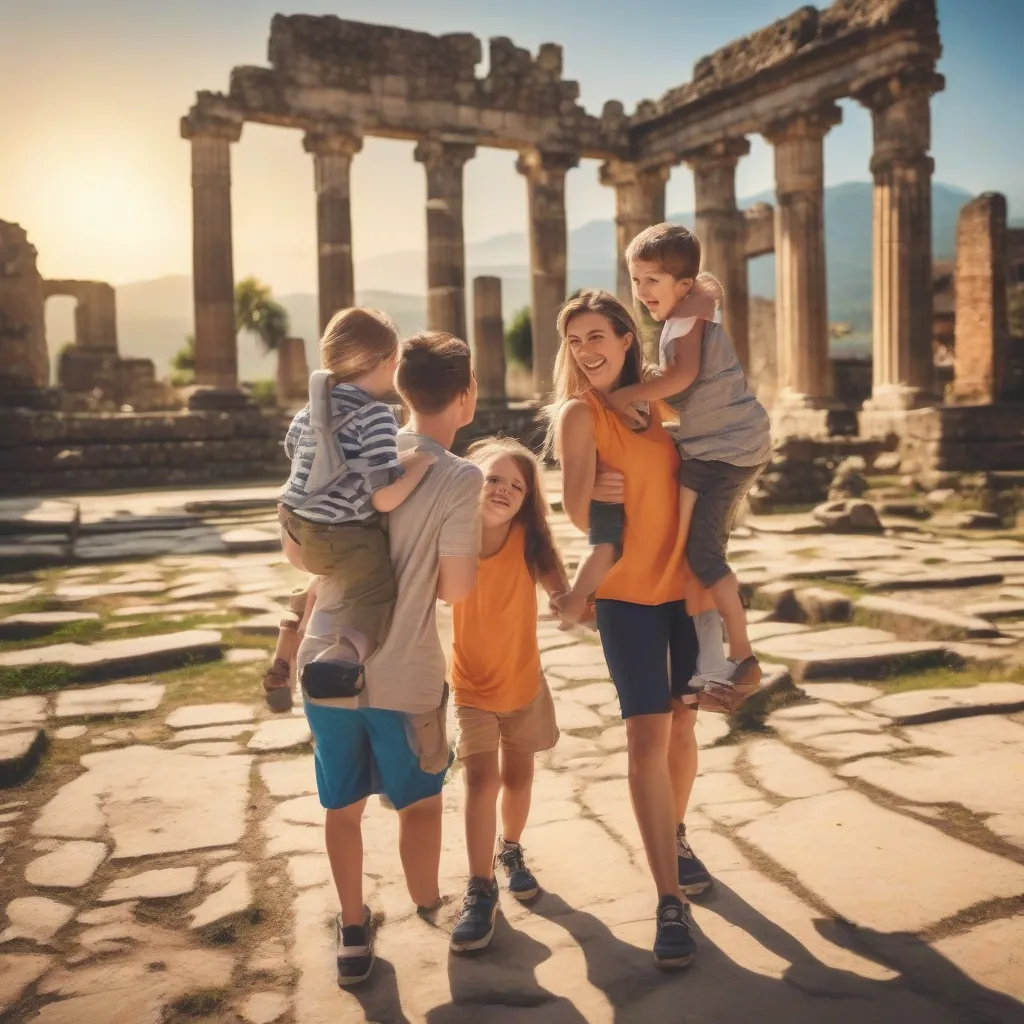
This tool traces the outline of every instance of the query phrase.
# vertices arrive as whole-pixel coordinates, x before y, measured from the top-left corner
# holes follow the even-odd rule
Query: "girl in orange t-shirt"
[[[547,522],[547,509],[538,463],[530,451],[513,439],[488,439],[473,445],[467,457],[481,467],[485,478],[481,499],[482,541],[477,590],[454,606],[451,678],[458,731],[457,754],[464,767],[466,782],[465,825],[470,878],[461,915],[450,940],[454,952],[483,948],[491,941],[498,904],[496,868],[503,867],[511,896],[528,901],[540,891],[536,879],[525,865],[520,839],[529,814],[536,753],[553,747],[559,737],[552,698],[542,673],[537,636],[537,587],[539,583],[551,597],[564,593],[569,584]],[[498,792],[501,796],[502,831],[496,841]]]

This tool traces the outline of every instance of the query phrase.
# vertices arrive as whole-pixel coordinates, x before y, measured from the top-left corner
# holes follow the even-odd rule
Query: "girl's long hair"
[[[601,289],[586,289],[578,292],[565,301],[558,314],[557,325],[560,341],[553,374],[553,400],[544,410],[548,423],[544,449],[546,456],[554,453],[557,422],[560,412],[568,402],[579,398],[591,388],[589,382],[570,351],[568,337],[568,330],[572,320],[580,314],[595,313],[607,320],[614,334],[620,338],[632,334],[632,342],[626,355],[619,386],[625,386],[642,382],[645,378],[645,365],[640,331],[633,316],[628,309],[615,295]]]
[[[513,460],[526,481],[526,493],[521,507],[513,521],[523,524],[525,535],[525,557],[531,576],[536,580],[551,573],[558,573],[567,586],[567,576],[563,563],[553,539],[548,521],[548,508],[538,459],[529,449],[513,438],[486,438],[474,443],[467,452],[467,459],[480,467],[496,456],[507,456]]]

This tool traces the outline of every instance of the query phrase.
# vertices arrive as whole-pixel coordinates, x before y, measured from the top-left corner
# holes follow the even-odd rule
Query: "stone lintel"
[[[200,94],[199,100],[181,120],[180,125],[181,137],[187,140],[198,138],[210,138],[223,139],[229,142],[236,142],[240,139],[244,122],[244,118],[241,112],[231,111],[226,103],[217,105],[222,109],[210,110],[204,100],[205,94]]]
[[[350,126],[335,128],[324,126],[319,127],[309,130],[303,135],[303,146],[305,151],[316,156],[334,156],[353,157],[363,149],[363,137]]]
[[[578,166],[580,159],[579,152],[558,151],[531,147],[520,152],[515,169],[529,179],[538,183],[549,184],[554,178],[564,178],[565,172]]]

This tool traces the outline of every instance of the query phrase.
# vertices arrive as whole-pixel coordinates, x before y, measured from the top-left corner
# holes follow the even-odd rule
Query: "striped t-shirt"
[[[318,444],[310,422],[310,406],[306,406],[294,417],[284,441],[285,450],[292,463],[290,476],[281,497],[281,502],[299,516],[319,524],[371,520],[376,514],[372,501],[373,493],[398,479],[403,473],[397,446],[397,424],[391,409],[354,384],[343,383],[334,386],[330,392],[332,438],[342,456],[342,471],[327,485],[311,494],[306,488]]]

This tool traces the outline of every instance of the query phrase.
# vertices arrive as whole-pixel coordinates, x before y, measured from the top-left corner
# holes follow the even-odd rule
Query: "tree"
[[[287,311],[273,299],[270,287],[261,283],[255,277],[249,277],[237,283],[235,289],[236,331],[253,334],[266,352],[273,352],[289,334],[289,323]]]
[[[172,383],[178,387],[186,387],[195,383],[195,338],[193,333],[186,336],[185,344],[171,359],[172,373]]]
[[[532,332],[532,325],[529,307],[524,307],[516,313],[506,331],[505,338],[505,351],[507,360],[527,370],[532,369],[533,355]]]

